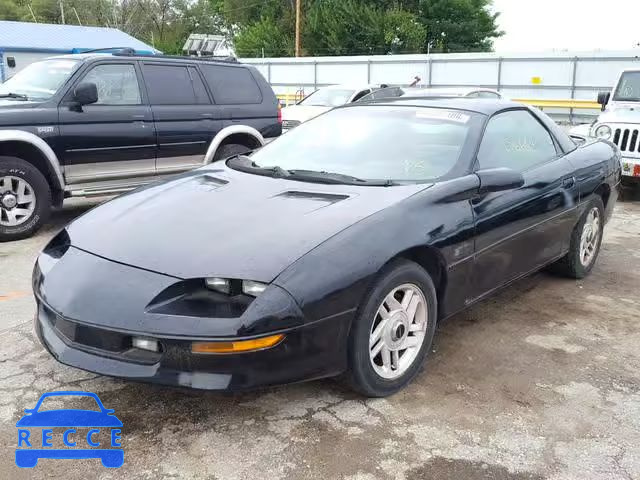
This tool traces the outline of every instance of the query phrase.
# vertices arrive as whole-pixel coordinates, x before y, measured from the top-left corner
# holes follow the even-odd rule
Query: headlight
[[[262,293],[267,288],[267,284],[259,282],[246,280],[242,282],[242,288],[243,292],[247,295],[253,296],[255,297]]]
[[[217,277],[210,277],[205,279],[205,284],[208,289],[229,295],[237,295],[241,293],[251,296],[256,297],[265,291],[268,285],[264,283],[250,280],[233,280]]]
[[[210,278],[206,278],[205,281],[207,288],[217,291],[221,293],[229,294],[231,290],[230,280],[216,277],[212,277]]]
[[[606,125],[601,125],[595,129],[595,135],[597,138],[608,139],[611,137],[612,131],[610,127]]]

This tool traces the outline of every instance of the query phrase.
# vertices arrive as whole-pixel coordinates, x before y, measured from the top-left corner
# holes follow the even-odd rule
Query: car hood
[[[216,165],[195,170],[171,180],[141,189],[108,202],[79,218],[67,228],[72,245],[90,253],[125,264],[180,278],[195,278],[213,276],[270,282],[289,265],[312,249],[349,226],[428,187],[424,184],[386,187],[337,185],[302,182],[244,173]]]
[[[598,123],[640,123],[640,104],[636,103],[615,103],[599,116]]]
[[[331,107],[317,106],[311,106],[296,105],[288,107],[282,109],[282,116],[283,120],[292,120],[302,122],[309,120],[327,111],[331,110]]]

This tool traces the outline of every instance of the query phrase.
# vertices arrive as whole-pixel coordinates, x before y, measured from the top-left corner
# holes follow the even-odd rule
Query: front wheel
[[[49,185],[46,179],[36,167],[25,161],[17,158],[0,156],[0,241],[9,241],[29,237],[39,229],[49,216],[51,207],[51,193]]]
[[[360,307],[349,338],[349,367],[347,379],[353,389],[367,396],[374,397],[384,397],[397,392],[409,383],[419,371],[430,349],[435,331],[437,316],[437,298],[433,283],[428,273],[416,263],[405,260],[396,260],[383,269],[371,291]]]
[[[594,266],[600,250],[602,240],[604,223],[604,206],[600,197],[596,197],[589,202],[580,220],[573,230],[570,242],[570,249],[566,256],[551,266],[551,271],[571,278],[580,279],[588,275]]]

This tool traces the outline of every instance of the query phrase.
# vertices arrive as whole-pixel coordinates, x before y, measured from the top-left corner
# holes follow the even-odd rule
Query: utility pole
[[[301,54],[300,34],[301,26],[301,0],[296,0],[296,12],[295,35],[295,56],[300,58]]]
[[[67,23],[65,22],[64,5],[63,0],[60,0],[59,3],[60,10],[61,14],[61,18],[62,24],[63,24]]]

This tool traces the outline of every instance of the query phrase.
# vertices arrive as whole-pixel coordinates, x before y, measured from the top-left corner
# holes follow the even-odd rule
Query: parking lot
[[[0,245],[3,273],[0,279],[0,364],[1,478],[173,478],[241,479],[245,478],[416,479],[640,479],[640,340],[640,203],[635,199],[618,202],[613,220],[608,224],[601,256],[592,275],[583,281],[565,280],[540,272],[441,325],[427,367],[409,387],[391,398],[364,400],[331,379],[235,395],[222,395],[125,382],[76,370],[56,363],[33,338],[31,324],[34,306],[30,290],[31,267],[39,250],[58,228],[98,202],[83,201],[67,204],[48,227],[34,238]],[[73,463],[41,459],[44,468],[21,470],[14,465],[15,425],[25,408],[31,408],[41,393],[53,390],[83,390],[96,392],[107,408],[113,408],[123,423],[124,467],[117,471],[104,469],[96,459]]]

